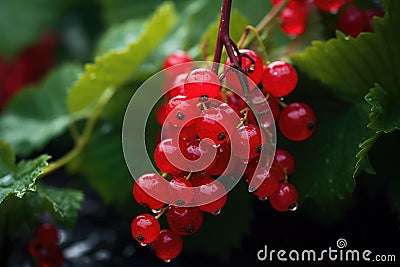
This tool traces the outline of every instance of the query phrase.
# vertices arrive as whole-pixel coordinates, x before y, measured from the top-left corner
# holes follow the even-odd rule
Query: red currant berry
[[[37,257],[39,254],[40,253],[39,250],[42,249],[42,246],[39,241],[35,238],[34,237],[31,241],[30,239],[29,246],[29,252],[32,257]]]
[[[178,127],[182,127],[184,125],[188,126],[196,121],[193,119],[199,116],[201,112],[199,108],[193,103],[189,101],[187,97],[179,95],[174,97],[170,99],[166,107],[166,114],[168,114],[166,119],[172,124]]]
[[[38,227],[35,232],[35,236],[37,240],[42,246],[47,247],[51,247],[56,245],[58,241],[58,229],[55,225],[48,223],[44,223]]]
[[[353,37],[357,37],[366,27],[368,23],[367,17],[366,16],[364,12],[359,8],[355,6],[348,6],[339,12],[339,29],[343,31],[344,33]]]
[[[305,30],[307,22],[308,9],[308,5],[300,1],[290,1],[288,5],[283,9],[279,16],[282,22],[280,26],[284,33],[290,36],[296,36],[302,34]]]
[[[181,177],[174,177],[170,182],[169,190],[170,202],[169,200],[170,205],[175,206],[181,206],[186,205],[192,201],[194,194],[194,190],[193,190],[191,182]]]
[[[178,50],[168,56],[164,61],[163,65],[163,69],[166,69],[173,66],[184,63],[188,63],[193,61],[191,57],[184,51],[180,50]]]
[[[272,206],[274,208],[279,211],[286,211],[290,210],[293,211],[297,209],[298,205],[298,193],[296,189],[292,184],[286,182],[282,183],[281,182],[279,189],[275,194],[271,195],[269,199]]]
[[[169,123],[168,122],[163,125],[162,132],[162,140],[171,139],[176,140],[190,142],[194,141],[197,135],[197,123],[196,125],[197,120],[195,118],[194,122],[189,122],[189,126],[185,124],[183,127],[177,127]]]
[[[168,262],[175,258],[179,255],[182,250],[183,246],[183,242],[181,237],[169,229],[164,229],[162,230],[161,230],[158,236],[155,241],[151,244],[152,248],[155,252],[157,257],[167,262]]]
[[[183,73],[175,75],[169,77],[168,76],[164,82],[162,89],[164,94],[167,99],[171,99],[176,96],[181,95],[186,95],[185,88],[184,90],[184,85],[187,75],[186,73]]]
[[[37,258],[40,267],[61,267],[64,261],[64,257],[62,251],[59,247],[55,246],[51,246],[53,247],[44,248],[40,249]]]
[[[211,174],[209,172],[205,171],[201,171],[199,172],[194,172],[191,174],[190,181],[193,187],[195,187],[199,186],[202,181],[206,179],[211,178]]]
[[[198,203],[203,203],[198,207],[202,210],[217,215],[225,204],[227,197],[227,193],[225,188],[223,184],[218,181],[211,178],[209,178],[201,181],[196,192],[195,198]],[[212,200],[216,198],[216,200]]]
[[[162,172],[172,174],[178,174],[183,170],[181,170],[174,165],[178,162],[180,153],[177,141],[173,141],[173,139],[167,139],[162,141],[158,144],[154,153],[154,160],[156,165]]]
[[[293,156],[289,151],[282,149],[277,149],[275,152],[275,159],[276,161],[285,172],[288,175],[292,175],[294,171],[295,161]]]
[[[261,132],[258,126],[256,126],[251,124],[247,124],[242,126],[233,134],[232,139],[232,145],[233,143],[232,149],[236,156],[243,160],[247,160],[253,158],[257,156],[261,153],[262,149],[262,141]]]
[[[213,145],[219,145],[226,141],[229,137],[229,132],[236,127],[235,121],[233,121],[231,116],[227,114],[224,110],[221,110],[213,107],[203,111],[199,120],[197,124],[197,132],[200,139],[205,139],[206,143]]]
[[[147,173],[139,177],[136,181],[133,188],[133,192],[135,200],[142,206],[155,210],[159,209],[164,206],[165,203],[158,200],[153,197],[153,195],[161,195],[167,191],[167,184],[162,176],[157,173]]]
[[[373,22],[373,18],[376,17],[383,17],[385,13],[379,10],[371,9],[365,11],[365,15],[367,19],[368,23],[367,24],[367,31],[372,32],[374,32]]]
[[[200,69],[196,69],[189,73],[185,81],[185,85],[184,86],[186,94],[189,99],[194,98],[199,99],[200,102],[207,102],[213,98],[218,98],[220,93],[220,81],[217,75],[210,70],[201,68]]]
[[[167,116],[167,112],[166,111],[168,103],[162,103],[157,107],[156,112],[156,119],[158,123],[158,124],[162,126],[165,122]]]
[[[256,85],[261,81],[263,69],[263,62],[260,56],[255,52],[251,50],[246,49],[242,49],[238,51],[241,55],[241,67],[246,70],[247,70],[247,74],[248,78],[252,80]],[[226,74],[226,79],[227,83],[237,89],[242,88],[239,78],[234,71],[228,71]],[[228,58],[225,63],[226,66],[232,66],[232,61]],[[253,90],[254,88],[253,86],[248,89]],[[236,59],[239,60],[238,56],[236,54]]]
[[[279,118],[279,128],[281,132],[284,136],[290,140],[295,141],[301,141],[306,139],[310,137],[315,130],[316,126],[316,116],[312,108],[306,104],[301,102],[294,102],[289,104],[283,109]]]
[[[346,1],[344,0],[314,0],[314,4],[320,9],[324,11],[331,12],[333,13],[338,11],[342,5],[344,5]]]
[[[131,229],[132,235],[141,245],[145,245],[154,241],[157,237],[160,231],[160,225],[157,219],[151,215],[149,214],[141,214],[134,218],[132,222],[131,223]]]
[[[231,147],[229,142],[225,142],[220,144],[218,147],[214,148],[216,151],[214,162],[213,164],[206,168],[207,173],[211,174],[212,175],[217,175],[219,176],[227,172],[225,172],[230,160],[231,156]]]
[[[199,230],[203,222],[203,211],[196,207],[171,207],[168,211],[167,216],[167,220],[168,224],[172,231],[180,235],[189,235],[193,234]]]
[[[265,70],[262,81],[263,86],[266,91],[275,97],[283,97],[291,93],[295,88],[297,84],[298,78],[297,72],[294,67],[290,64],[284,61],[275,61],[269,64],[268,64]]]
[[[266,167],[260,166],[262,167],[257,168],[254,174],[248,179],[249,187],[249,191],[261,199],[265,199],[275,193],[279,188],[280,184],[280,180],[284,180],[284,174],[281,168],[272,168],[268,170]],[[253,180],[257,185],[259,184],[258,188],[253,188],[251,184]]]

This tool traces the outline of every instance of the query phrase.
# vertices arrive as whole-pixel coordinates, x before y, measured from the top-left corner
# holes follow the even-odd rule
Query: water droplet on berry
[[[289,207],[289,211],[296,211],[298,208],[298,203],[296,202],[294,203],[292,203]]]
[[[151,209],[152,213],[157,214],[158,214],[163,210],[161,209]]]
[[[259,200],[261,201],[265,201],[269,198],[267,197],[259,197]]]
[[[144,247],[148,244],[141,242],[139,242],[139,245],[143,247]]]
[[[209,214],[216,216],[220,214],[221,213],[221,209],[219,209],[217,210],[212,212]]]
[[[165,263],[170,263],[171,261],[171,259],[167,260],[164,260]]]

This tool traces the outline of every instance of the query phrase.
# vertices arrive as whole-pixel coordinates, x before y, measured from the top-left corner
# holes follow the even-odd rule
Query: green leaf
[[[177,16],[174,7],[171,3],[166,3],[159,7],[152,17],[147,22],[140,35],[134,43],[130,43],[125,49],[121,49],[117,51],[111,51],[103,56],[95,58],[95,63],[86,65],[85,70],[76,84],[71,88],[68,100],[68,106],[71,113],[75,113],[83,110],[93,105],[107,88],[117,88],[127,81],[139,66],[166,36],[174,26],[177,20]]]
[[[43,199],[51,208],[61,221],[65,223],[70,224],[75,221],[78,215],[78,212],[81,206],[84,196],[82,192],[76,190],[66,189],[65,188],[61,189],[52,187],[44,186],[39,186],[37,192],[39,197]]]
[[[371,111],[369,116],[371,121],[367,126],[373,129],[378,133],[384,132],[385,133],[389,133],[395,130],[400,130],[400,109],[399,105],[400,97],[400,93],[396,95],[399,97],[394,97],[384,89],[377,83],[374,88],[370,89],[370,92],[365,96],[365,100],[371,105]]]
[[[372,148],[376,141],[380,136],[381,135],[377,134],[366,140],[359,145],[360,150],[356,155],[357,159],[354,172],[352,177],[356,177],[359,173],[359,171],[363,170],[368,173],[371,174],[375,174],[375,172],[373,168],[370,163],[368,155],[369,150]]]
[[[242,245],[242,239],[246,234],[250,232],[250,227],[253,209],[252,210],[251,202],[254,196],[248,192],[246,184],[240,181],[231,192],[229,192],[227,201],[220,214],[221,215],[215,216],[205,214],[204,222],[198,233],[185,240],[185,251],[192,253],[204,253],[207,255],[217,257],[227,261],[233,249],[239,249]]]
[[[373,131],[365,127],[368,121],[368,118],[362,107],[356,107],[332,102],[316,102],[312,104],[316,111],[318,118],[318,125],[313,135],[308,139],[302,142],[290,143],[290,150],[293,154],[296,160],[296,169],[291,180],[298,188],[300,195],[304,198],[313,198],[316,202],[323,203],[328,203],[336,199],[344,199],[352,193],[355,185],[355,180],[353,176],[356,164],[359,159],[355,157],[359,149],[359,145],[364,141],[376,135]],[[286,139],[279,139],[279,144],[285,144]]]
[[[42,155],[34,159],[26,161],[20,161],[17,165],[15,162],[15,158],[13,153],[9,145],[1,141],[0,142],[0,205],[8,196],[14,195],[19,198],[22,198],[27,192],[36,190],[36,185],[35,185],[37,177],[42,173],[42,168],[48,165],[47,160],[51,157],[47,155]]]
[[[97,134],[93,136],[85,149],[76,160],[69,165],[70,172],[77,172],[83,175],[87,180],[89,184],[103,199],[106,204],[115,204],[121,207],[132,201],[132,192],[133,180],[127,168],[122,151],[122,142],[121,135],[119,131],[120,127],[118,125],[118,131],[109,131],[116,126],[108,122],[99,126]]]
[[[34,43],[40,36],[43,32],[57,16],[59,1],[49,0],[19,0],[15,1],[0,1],[0,34],[1,38],[0,47],[0,54],[12,57],[28,45]]]
[[[398,97],[400,90],[400,67],[398,63],[400,60],[400,51],[397,46],[400,41],[398,33],[400,29],[400,1],[389,0],[384,2],[387,12],[384,18],[375,18],[374,23],[375,33],[361,33],[356,39],[345,35],[338,31],[337,37],[326,42],[315,41],[310,48],[306,49],[303,53],[297,54],[291,57],[293,61],[301,70],[311,77],[319,80],[328,85],[332,93],[338,98],[353,103],[358,103],[362,102],[369,89],[376,83],[386,90],[388,94]]]
[[[71,86],[81,69],[81,68],[75,65],[65,65],[51,72],[41,84],[24,89],[12,99],[7,108],[0,119],[0,138],[7,141],[18,155],[28,155],[34,151],[42,148],[51,139],[63,133],[71,121],[65,101],[67,96],[67,88]]]
[[[207,31],[203,34],[199,48],[203,58],[207,58],[208,60],[212,60],[212,56],[214,55],[217,39],[219,23],[219,17],[218,20],[209,27]],[[245,28],[250,22],[237,11],[235,10],[231,15],[231,21],[235,23],[230,24],[230,35],[231,39],[237,42],[240,38]],[[220,61],[224,63],[227,57],[226,51]]]

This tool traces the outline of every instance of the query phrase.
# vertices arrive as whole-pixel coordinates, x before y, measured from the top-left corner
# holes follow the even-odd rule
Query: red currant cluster
[[[57,41],[56,37],[50,33],[44,35],[37,44],[28,48],[23,51],[12,61],[10,61],[0,55],[0,112],[9,99],[21,89],[24,85],[37,82],[42,78],[53,65],[55,60],[54,55],[54,51]]]
[[[287,181],[294,169],[294,158],[287,150],[278,149],[270,161],[263,153],[270,143],[271,129],[277,120],[281,133],[290,140],[299,141],[307,139],[315,131],[316,119],[314,111],[305,103],[297,102],[286,105],[279,98],[286,96],[294,90],[297,84],[297,72],[288,62],[276,61],[265,65],[260,57],[253,50],[241,49],[235,55],[245,80],[231,68],[233,59],[227,59],[224,70],[219,77],[215,71],[204,68],[197,68],[189,55],[182,51],[177,51],[166,58],[163,67],[166,74],[163,91],[166,101],[159,106],[157,112],[157,120],[162,127],[154,154],[154,162],[162,174],[154,172],[144,174],[137,178],[133,188],[134,199],[142,206],[151,209],[155,215],[142,214],[133,219],[131,227],[133,237],[142,245],[150,244],[158,257],[166,262],[178,256],[183,247],[182,237],[196,233],[203,224],[204,211],[218,216],[227,199],[227,191],[226,184],[216,179],[222,177],[238,177],[249,182],[249,191],[263,200],[269,199],[272,206],[279,211],[295,210],[297,206],[297,189]],[[169,228],[161,230],[158,219],[165,211]],[[235,88],[246,97],[241,96],[228,88]],[[263,88],[262,92],[256,85]]]
[[[34,237],[30,242],[29,247],[29,251],[32,257],[36,259],[40,267],[59,267],[63,265],[64,259],[62,251],[57,245],[59,237],[58,229],[55,225],[48,223],[41,224],[36,230]]]
[[[368,31],[373,32],[372,19],[375,16],[383,16],[382,11],[370,9],[372,10],[363,11],[359,8],[354,6],[347,6],[341,9],[346,3],[354,2],[354,0],[290,0],[287,6],[282,11],[279,16],[281,21],[281,30],[290,36],[296,36],[302,34],[305,30],[310,6],[313,4],[319,9],[326,12],[335,13],[339,11],[339,28],[345,33],[355,37],[362,31]],[[275,5],[280,3],[284,0],[272,0],[272,4]]]

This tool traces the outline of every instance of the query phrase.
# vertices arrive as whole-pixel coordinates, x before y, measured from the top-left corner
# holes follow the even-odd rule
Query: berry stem
[[[276,18],[287,5],[288,4],[290,0],[285,0],[280,3],[273,6],[273,7],[260,22],[255,28],[256,32],[259,33],[263,30],[267,28]],[[251,43],[256,36],[257,35],[251,35],[243,42],[242,47],[247,47],[249,43]],[[244,31],[242,38],[247,38],[243,36],[245,33]]]
[[[155,216],[153,217],[158,220],[165,212],[167,210],[170,208],[170,205],[166,205],[165,207],[161,208],[161,211]]]
[[[220,63],[223,49],[224,46],[228,55],[235,68],[240,69],[240,65],[238,61],[235,56],[234,49],[237,50],[236,44],[231,40],[229,33],[230,14],[231,12],[232,0],[224,0],[221,10],[220,22],[219,26],[216,46],[214,56],[213,63]],[[212,70],[218,75],[218,64],[214,64]]]
[[[267,56],[266,48],[259,34],[259,33],[254,26],[250,25],[247,25],[237,45],[239,49],[243,47],[243,44],[247,37],[250,31],[251,32],[252,32],[256,38],[259,45],[262,51],[263,61],[267,63],[269,63],[268,54]]]
[[[76,157],[81,153],[88,142],[96,124],[96,123],[104,108],[114,94],[116,90],[115,88],[110,88],[106,90],[100,98],[98,105],[95,107],[87,121],[81,135],[76,132],[72,138],[78,137],[75,144],[74,148],[57,160],[44,167],[42,173],[37,177],[40,179],[58,169],[64,166]],[[72,127],[72,131],[74,131]]]
[[[276,100],[282,108],[284,108],[288,105],[286,103],[281,100],[277,98]]]

